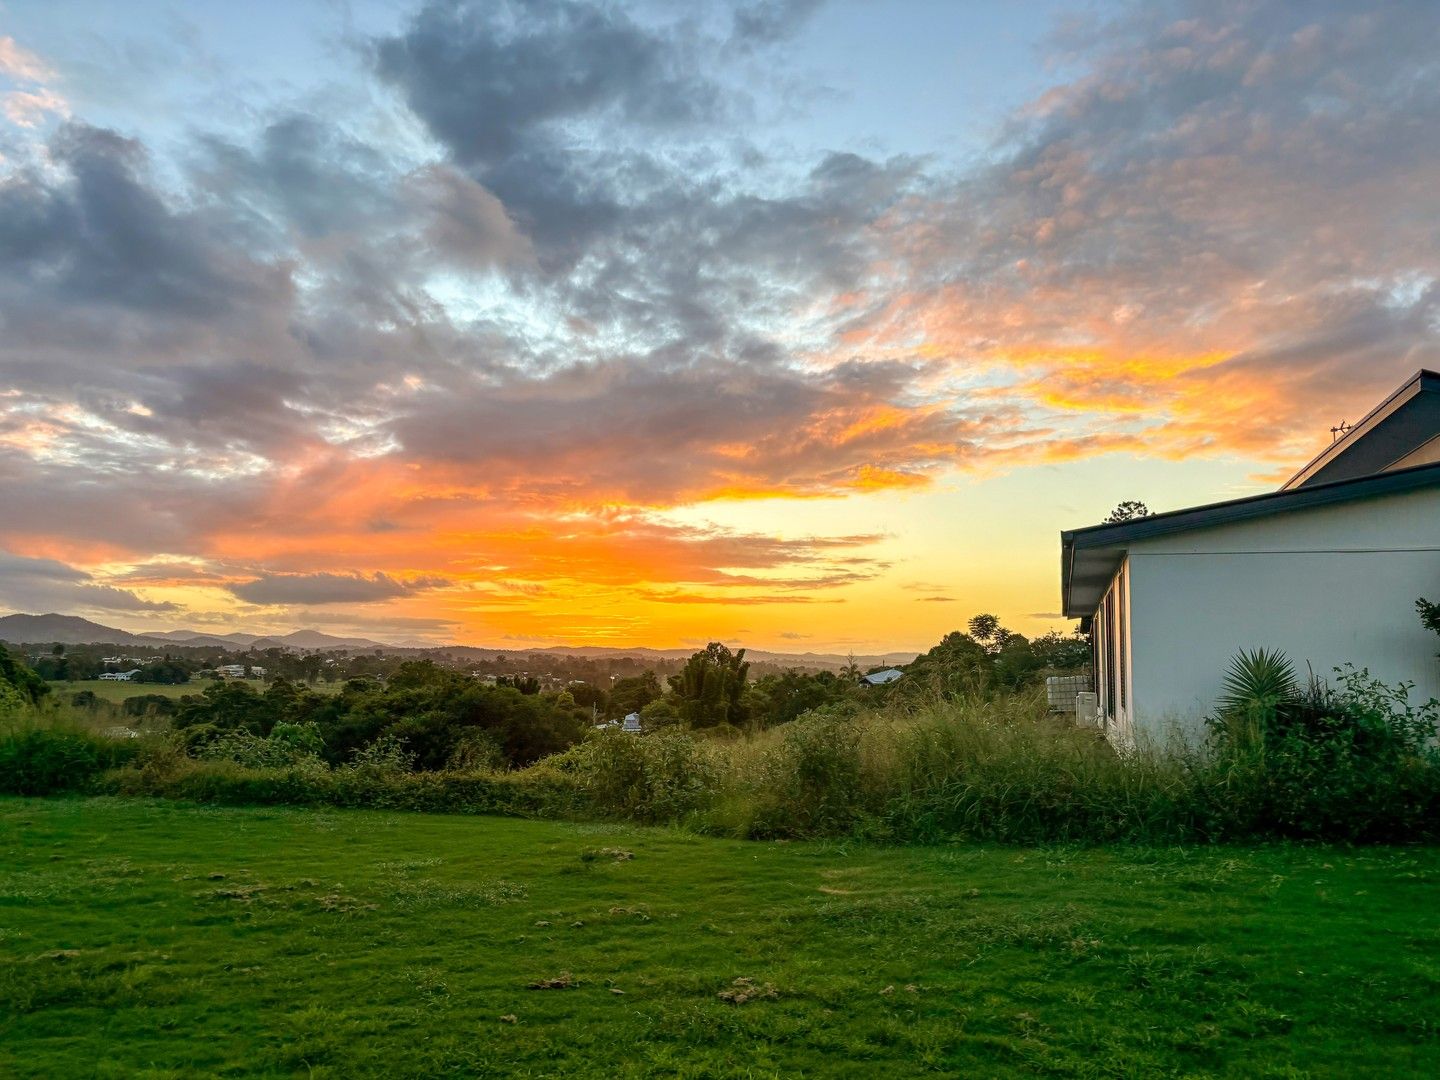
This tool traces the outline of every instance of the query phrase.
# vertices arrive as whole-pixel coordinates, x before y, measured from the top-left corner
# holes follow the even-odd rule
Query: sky
[[[923,649],[983,610],[1027,635],[1070,626],[1058,616],[1059,530],[1093,524],[1127,498],[1167,510],[1272,489],[1416,369],[1440,363],[1440,4],[1240,0],[1147,3],[813,0],[162,3],[145,0],[0,0],[0,610],[74,613],[128,629],[317,629],[399,642],[686,647],[712,640],[788,652]]]

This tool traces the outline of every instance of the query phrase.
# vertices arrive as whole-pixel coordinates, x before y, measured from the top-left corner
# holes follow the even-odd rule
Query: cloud
[[[438,164],[425,167],[407,178],[410,194],[423,215],[429,218],[424,233],[432,252],[463,268],[484,269],[509,262],[528,261],[531,255],[529,241],[520,234],[500,200],[473,179],[454,168]]]
[[[50,158],[61,174],[58,180],[26,168],[0,178],[0,257],[7,267],[0,281],[0,304],[20,339],[56,340],[51,320],[99,317],[112,321],[130,312],[184,320],[217,320],[258,305],[285,301],[291,286],[286,268],[261,264],[225,240],[203,214],[173,207],[149,182],[147,154],[139,142],[76,121],[61,127],[49,145]]]
[[[97,583],[89,573],[56,560],[21,556],[0,549],[0,604],[13,610],[40,613],[92,610],[142,612],[178,611],[178,606],[171,602],[146,599],[128,590]]]
[[[665,129],[717,119],[718,90],[687,65],[683,38],[674,33],[642,26],[619,8],[562,0],[521,0],[502,9],[488,4],[428,3],[420,9],[402,34],[376,41],[373,54],[377,73],[400,90],[409,106],[463,163],[493,164],[561,136],[560,125],[617,111],[629,122]]]
[[[54,78],[54,73],[40,57],[22,47],[11,36],[0,36],[0,74],[17,80],[33,82],[42,82]]]
[[[143,563],[158,551],[212,568],[210,580],[158,565],[130,583],[160,589],[228,587],[237,600],[268,604],[390,603],[417,619],[422,601],[487,609],[542,610],[583,592],[599,631],[642,636],[621,604],[773,604],[825,598],[888,570],[880,535],[778,538],[753,531],[676,526],[667,513],[716,499],[837,498],[926,490],[960,470],[983,473],[1117,453],[1186,459],[1239,454],[1262,470],[1302,459],[1416,366],[1440,363],[1440,263],[1428,224],[1440,218],[1439,10],[1433,5],[1156,4],[1065,29],[1050,45],[1067,78],[1012,116],[988,151],[963,168],[842,148],[808,157],[745,138],[768,118],[728,65],[781,70],[814,4],[752,2],[667,20],[606,5],[530,0],[509,5],[429,3],[364,50],[363,63],[388,96],[384,121],[297,101],[154,158],[143,141],[72,120],[0,171],[0,469],[6,496],[0,539],[13,550],[97,571],[63,588],[120,588],[99,567]],[[0,68],[33,81],[50,75],[10,39],[0,39]],[[539,592],[480,588],[499,579]]]
[[[228,586],[228,590],[241,600],[262,605],[367,603],[389,600],[448,585],[444,579],[425,577],[401,580],[380,572],[369,575],[320,572],[308,574],[266,574],[249,581],[238,582]]]
[[[388,156],[340,125],[303,112],[291,112],[268,122],[252,146],[207,135],[201,139],[200,176],[207,188],[224,197],[238,200],[259,226],[276,231],[273,243],[292,232],[311,240],[364,228],[383,228],[385,220],[401,211],[398,194],[387,181],[394,170]]]
[[[820,6],[824,0],[755,0],[755,2],[739,4],[733,14],[731,44],[742,49],[774,45],[793,37]]]
[[[1104,450],[1103,434],[1138,452],[1179,458],[1226,453],[1295,461],[1322,447],[1335,403],[1369,404],[1411,370],[1440,358],[1435,329],[1440,323],[1440,262],[1414,223],[1440,212],[1440,142],[1423,135],[1440,121],[1434,50],[1440,39],[1440,11],[1427,4],[1394,4],[1362,13],[1329,5],[1170,3],[1145,6],[1063,37],[1057,46],[1084,74],[1053,89],[1013,118],[991,162],[896,221],[889,242],[911,271],[905,288],[865,298],[877,302],[850,330],[849,344],[883,352],[920,350],[934,362],[984,374],[997,401],[1013,402],[1072,438],[1066,457]],[[1058,438],[1029,459],[1044,459],[1064,445]]]
[[[61,96],[50,90],[41,89],[33,91],[10,91],[0,96],[0,111],[14,124],[23,128],[33,128],[38,126],[44,118],[51,115],[68,116],[70,112],[68,103]]]

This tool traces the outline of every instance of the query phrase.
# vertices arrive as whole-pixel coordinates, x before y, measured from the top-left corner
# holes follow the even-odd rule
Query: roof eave
[[[1077,552],[1113,548],[1118,563],[1133,542],[1158,536],[1244,521],[1273,514],[1320,507],[1354,499],[1379,497],[1440,484],[1440,462],[1366,476],[1264,493],[1240,499],[1179,510],[1113,524],[1105,524],[1062,532],[1062,611],[1069,619],[1094,613],[1074,601],[1074,571]]]

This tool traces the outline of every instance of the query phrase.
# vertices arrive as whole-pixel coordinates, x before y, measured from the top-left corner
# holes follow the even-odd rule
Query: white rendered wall
[[[1193,741],[1204,736],[1203,717],[1212,710],[1224,674],[1238,649],[1259,647],[1284,650],[1304,679],[1307,662],[1321,677],[1331,677],[1333,668],[1349,661],[1388,682],[1414,681],[1413,701],[1440,696],[1440,638],[1421,627],[1413,604],[1421,595],[1440,603],[1440,491],[1430,490],[1315,509],[1138,542],[1129,550],[1133,723],[1137,734],[1163,740],[1176,730]]]

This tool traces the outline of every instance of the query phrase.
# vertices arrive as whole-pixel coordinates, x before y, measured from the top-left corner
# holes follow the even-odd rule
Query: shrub
[[[807,713],[781,728],[780,742],[763,755],[750,785],[753,810],[747,832],[759,836],[821,835],[847,832],[863,813],[861,754],[862,724],[852,717]]]
[[[1205,789],[1212,801],[1208,815],[1218,822],[1217,831],[1234,838],[1261,835],[1318,839],[1389,841],[1431,839],[1440,836],[1440,763],[1433,742],[1440,725],[1440,702],[1410,703],[1411,683],[1390,686],[1351,666],[1335,669],[1337,688],[1314,681],[1302,693],[1281,654],[1255,653],[1236,658],[1219,715],[1211,723],[1217,754],[1210,768],[1216,780]]]
[[[588,806],[597,812],[651,822],[682,820],[709,805],[720,780],[714,762],[702,743],[685,731],[669,729],[644,737],[613,730],[596,731],[586,742],[551,760],[551,765],[572,778]]]
[[[84,788],[104,770],[134,759],[138,749],[127,741],[103,739],[78,729],[26,726],[0,734],[0,792],[24,795],[42,795]]]
[[[359,748],[353,753],[350,765],[351,769],[378,775],[387,775],[409,772],[414,765],[414,754],[407,750],[400,737],[390,734],[383,734],[373,741]]]
[[[197,756],[206,760],[218,761],[227,760],[251,768],[282,768],[313,763],[322,764],[319,754],[323,749],[323,744],[313,724],[296,724],[278,723],[265,738],[242,728],[220,733],[199,745]],[[187,735],[197,730],[188,729]]]
[[[169,717],[176,713],[178,706],[176,699],[162,694],[142,694],[128,697],[123,701],[122,710],[125,715],[131,717]],[[81,691],[87,693],[94,697],[92,691]]]

